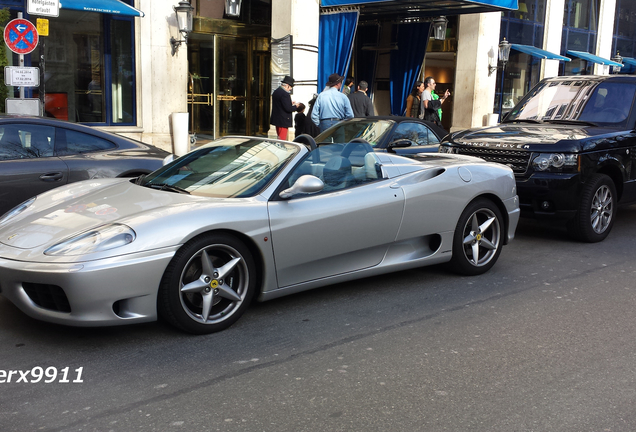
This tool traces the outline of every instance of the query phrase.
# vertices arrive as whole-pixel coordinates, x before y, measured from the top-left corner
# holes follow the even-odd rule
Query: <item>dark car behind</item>
[[[631,203],[636,201],[636,111],[633,107],[636,88],[636,76],[572,76],[546,79],[537,84],[512,110],[500,125],[471,129],[449,135],[440,147],[440,152],[456,153],[477,156],[488,161],[501,163],[510,166],[515,174],[522,215],[544,219],[565,221],[571,235],[580,240],[590,242],[602,241],[609,233],[616,215],[618,203]]]
[[[96,178],[113,177],[134,177],[151,172],[161,167],[170,153],[153,146],[121,136],[78,124],[48,118],[13,116],[1,116],[0,121],[0,216],[28,198],[64,184]]]

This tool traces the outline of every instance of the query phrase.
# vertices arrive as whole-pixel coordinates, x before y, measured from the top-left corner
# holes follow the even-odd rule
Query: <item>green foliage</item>
[[[4,40],[0,46],[0,112],[3,113],[5,112],[5,100],[8,95],[8,89],[6,85],[4,85],[4,67],[8,65],[7,50],[6,43],[5,45]],[[0,30],[1,34],[4,34],[4,29],[10,18],[10,12],[8,8],[0,9]]]

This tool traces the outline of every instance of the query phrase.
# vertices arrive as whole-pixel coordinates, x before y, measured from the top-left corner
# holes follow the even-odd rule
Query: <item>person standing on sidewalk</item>
[[[335,73],[329,76],[326,89],[320,93],[313,107],[311,118],[312,122],[318,126],[322,132],[342,120],[355,117],[349,100],[344,94],[340,92],[343,82],[343,77]]]
[[[371,100],[366,93],[368,89],[368,83],[365,81],[360,81],[358,84],[357,91],[352,94],[348,95],[352,108],[355,117],[366,117],[374,115],[374,108]]]
[[[288,128],[293,125],[292,118],[292,113],[297,111],[298,103],[292,101],[290,94],[294,84],[294,79],[289,76],[285,76],[280,85],[274,92],[272,95],[272,108],[270,120],[270,124],[275,126],[278,139],[287,140],[288,134]]]

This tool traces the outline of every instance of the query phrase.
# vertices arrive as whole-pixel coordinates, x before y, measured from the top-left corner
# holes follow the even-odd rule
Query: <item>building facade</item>
[[[488,4],[459,0],[449,0],[441,10],[435,1],[406,2],[398,0],[389,2],[321,0],[190,0],[194,10],[193,28],[185,43],[173,49],[170,39],[182,40],[174,9],[178,0],[64,0],[57,18],[27,13],[27,0],[0,0],[0,7],[8,8],[13,19],[20,13],[35,24],[38,19],[48,20],[48,35],[42,35],[36,50],[25,56],[25,66],[38,66],[41,71],[41,87],[26,89],[25,97],[41,98],[45,115],[95,126],[171,150],[174,140],[173,113],[189,113],[187,129],[190,134],[209,139],[231,134],[268,135],[269,129],[270,96],[282,75],[289,74],[297,81],[291,98],[306,104],[323,87],[328,75],[334,72],[371,83],[370,91],[377,113],[384,115],[402,115],[407,96],[415,80],[434,75],[440,93],[448,88],[453,94],[444,107],[443,125],[450,131],[491,123],[500,109],[504,112],[543,77],[568,74],[611,73],[610,67],[603,63],[619,54],[625,59],[621,73],[634,72],[636,0],[525,0]],[[429,29],[432,19],[441,15],[448,17],[446,40],[432,40]],[[498,45],[503,38],[514,45],[505,71],[497,58]],[[9,65],[18,65],[18,55],[6,50]],[[10,97],[18,94],[18,88],[9,88]],[[548,58],[533,48],[556,55]]]

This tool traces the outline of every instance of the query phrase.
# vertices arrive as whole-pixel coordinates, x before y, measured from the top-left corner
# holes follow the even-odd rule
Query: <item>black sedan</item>
[[[166,158],[170,158],[171,154],[163,150],[137,141],[82,125],[48,118],[13,116],[1,116],[0,121],[0,215],[33,196],[62,185],[82,180],[110,177],[134,177],[154,171],[162,166]]]
[[[367,141],[376,151],[390,151],[401,155],[428,152],[437,152],[440,142],[447,132],[430,122],[410,117],[386,116],[373,116],[362,118],[355,118],[342,121],[318,135],[314,140],[318,143],[347,143],[354,139]]]

